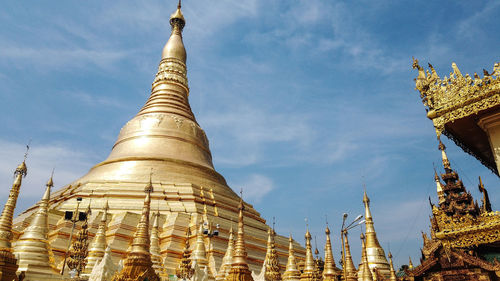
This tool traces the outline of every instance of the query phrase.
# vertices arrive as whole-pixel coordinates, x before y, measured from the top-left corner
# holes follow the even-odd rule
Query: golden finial
[[[478,186],[479,190],[483,195],[482,201],[482,205],[481,209],[483,213],[492,211],[491,205],[488,193],[482,182],[482,180],[480,176],[479,177],[479,182]]]
[[[48,211],[52,182],[52,176],[46,185],[46,189],[38,205],[38,209],[35,214],[29,225],[24,231],[17,241],[14,251],[18,259],[19,271],[24,271],[28,276],[34,273],[49,279],[58,277],[58,272],[53,262],[53,255],[48,240]]]
[[[300,272],[297,267],[296,260],[294,252],[292,235],[290,233],[289,240],[289,250],[288,261],[286,267],[286,269],[283,275],[283,280],[286,281],[296,281],[300,279]]]
[[[186,62],[186,51],[182,39],[182,31],[185,25],[185,20],[181,10],[180,1],[175,12],[171,15],[170,19],[170,23],[172,30],[171,35],[163,50],[162,55],[162,59],[176,59],[180,61],[185,64]]]
[[[397,281],[397,278],[393,263],[392,257],[393,257],[391,252],[389,250],[389,255],[388,255],[390,263],[390,277],[389,281]]]
[[[434,179],[436,183],[436,187],[437,193],[439,200],[439,204],[443,203],[445,201],[445,197],[441,182],[436,170],[434,170],[435,172]]]
[[[438,138],[439,143],[438,147],[440,151],[441,149],[442,155],[442,161],[443,165],[446,170],[451,170],[450,163],[449,161],[445,149],[446,151],[446,147],[442,142],[439,136]]]
[[[414,267],[412,261],[411,256],[409,258],[409,262],[408,266],[410,267],[408,267],[411,271]]]

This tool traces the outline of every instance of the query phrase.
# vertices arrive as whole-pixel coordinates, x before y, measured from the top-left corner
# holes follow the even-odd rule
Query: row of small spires
[[[51,176],[46,185],[46,189],[35,216],[16,243],[16,249],[12,249],[12,217],[23,177],[27,174],[27,168],[24,162],[16,168],[14,183],[8,199],[0,218],[0,251],[12,252],[16,253],[20,270],[27,268],[29,263],[36,262],[46,265],[41,271],[57,274],[55,267],[50,259],[51,253],[47,240],[48,233],[47,220],[48,205],[53,181]],[[150,194],[153,190],[151,179],[145,189],[146,194],[141,218],[134,236],[131,248],[126,258],[132,261],[147,260],[146,264],[151,264],[151,268],[158,270],[162,268],[160,255],[158,222],[159,212],[153,215],[154,219],[151,237],[149,233]],[[227,252],[217,276],[220,281],[222,273],[226,278],[234,267],[233,274],[250,273],[246,260],[246,253],[244,245],[243,216],[244,203],[240,201],[237,239],[235,244],[231,228]],[[104,257],[106,250],[106,226],[108,206],[106,202],[96,235],[89,249],[86,261],[87,265],[87,274]],[[265,280],[281,280],[274,242],[275,231],[269,228],[268,247],[261,275],[264,271]],[[317,265],[314,261],[311,246],[311,235],[308,229],[306,235],[306,257],[304,270],[299,279],[304,280],[319,280],[317,272]],[[327,225],[326,231],[327,241],[325,248],[325,267],[323,273],[323,280],[335,279],[340,276],[339,270],[336,266],[333,258],[330,237],[330,230]],[[290,245],[287,269],[283,275],[284,280],[293,280],[299,275],[293,249],[293,240],[290,235]],[[203,240],[203,227],[200,223],[196,247],[192,258],[200,265],[206,265],[206,259]],[[356,274],[350,251],[346,232],[344,232],[346,245],[345,254],[346,272],[351,275]],[[363,200],[365,204],[365,217],[367,221],[367,235],[374,234],[373,223],[369,207],[369,200],[365,192]],[[28,251],[17,251],[17,249],[36,240],[38,249],[33,250],[33,245],[29,244],[32,250],[46,255],[38,255],[38,260],[33,260],[34,255]],[[136,263],[125,261],[122,271],[126,275],[137,271],[129,269]],[[179,268],[185,267],[189,249],[189,239],[186,239],[186,248]],[[366,259],[366,244],[363,236],[363,254]],[[360,272],[366,275],[371,272],[360,268]],[[391,272],[394,271],[390,254],[391,264]],[[361,265],[368,264],[363,259]]]
[[[18,240],[16,248],[33,248],[33,240],[38,251],[47,253],[46,257],[37,257],[42,264],[46,264],[45,270],[56,269],[50,262],[51,255],[47,241],[48,230],[47,223],[47,214],[50,197],[50,191],[53,186],[52,176],[46,184],[46,189],[34,218]],[[161,260],[159,252],[158,223],[158,214],[155,215],[154,224],[151,239],[149,233],[150,194],[153,190],[151,179],[145,189],[146,194],[142,216],[132,243],[132,248],[129,254],[136,259],[147,259],[151,262],[151,251],[156,268],[161,267],[157,262]],[[23,177],[27,175],[27,168],[24,160],[16,169],[14,182],[0,219],[0,251],[6,253],[16,252],[16,249],[12,249],[12,219]],[[227,257],[222,267],[228,267],[231,262],[231,269],[235,259],[239,272],[249,272],[248,265],[244,266],[246,255],[243,238],[243,202],[240,200],[240,207],[238,229],[238,242],[231,261]],[[105,232],[108,206],[106,205],[99,229],[89,252],[88,262],[90,267],[103,257],[106,247]],[[366,239],[370,246],[380,247],[375,235],[369,204],[369,200],[365,191],[363,200],[365,207]],[[272,255],[276,256],[274,246],[274,230],[270,230],[268,250],[262,271],[279,269],[277,262],[272,260]],[[313,278],[311,270],[315,270],[312,262],[311,264],[312,254],[310,242],[311,236],[308,229],[306,235],[306,261],[303,274],[308,274],[309,278]],[[334,271],[335,265],[331,251],[331,245],[329,235],[330,231],[327,226],[327,242],[325,256],[326,267],[325,274],[329,274]],[[18,266],[27,268],[28,263],[33,261],[33,252],[17,251]],[[346,274],[351,274],[355,271],[350,254],[347,238],[347,231],[344,231],[347,246],[345,250],[345,267]],[[448,174],[452,171],[446,154],[444,145],[440,142],[439,148],[442,152],[443,165]],[[364,257],[359,270],[366,276],[372,273],[364,270]],[[438,194],[441,200],[440,188],[442,188],[438,182]],[[363,235],[362,244],[365,252],[366,246]],[[391,262],[391,272],[393,272],[391,254],[388,255]],[[198,254],[197,261],[204,259]],[[285,272],[284,277],[292,274]],[[200,224],[200,235],[203,230]]]

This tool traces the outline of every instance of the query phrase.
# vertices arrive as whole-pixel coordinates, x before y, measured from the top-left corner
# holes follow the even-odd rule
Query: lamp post
[[[344,276],[344,281],[347,281],[346,261],[345,250],[345,244],[344,235],[348,236],[347,235],[348,231],[364,223],[366,221],[364,220],[360,220],[364,217],[362,215],[358,215],[352,222],[346,225],[346,221],[348,217],[348,213],[344,213],[343,216],[343,220],[341,230],[342,255],[342,264]]]

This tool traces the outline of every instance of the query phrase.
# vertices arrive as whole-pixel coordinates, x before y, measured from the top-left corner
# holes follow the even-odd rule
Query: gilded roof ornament
[[[420,92],[420,96],[427,111],[427,116],[433,121],[438,137],[445,129],[445,124],[493,107],[500,104],[500,63],[495,63],[491,74],[484,70],[484,75],[481,79],[478,74],[474,73],[474,79],[468,74],[463,76],[455,62],[452,63],[452,71],[449,76],[442,79],[438,76],[433,66],[428,64],[430,70],[425,71],[419,64],[418,60],[413,58],[412,68],[418,70],[418,76],[415,80],[416,89]]]

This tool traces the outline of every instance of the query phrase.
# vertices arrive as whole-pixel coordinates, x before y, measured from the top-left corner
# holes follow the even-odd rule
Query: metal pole
[[[78,222],[79,210],[79,205],[81,201],[81,198],[77,198],[77,204],[75,212],[73,215],[72,220],[71,220],[73,224],[68,242],[67,249],[65,253],[65,255],[62,269],[61,270],[61,275],[64,275],[65,268],[66,264],[67,256],[69,249],[71,245],[73,233],[76,225],[77,220]]]
[[[344,281],[347,281],[346,272],[346,264],[345,251],[344,234],[344,229],[341,230],[341,234],[342,252],[342,263],[344,275]]]

